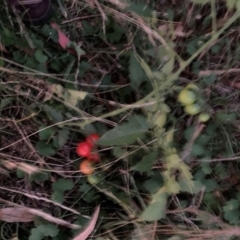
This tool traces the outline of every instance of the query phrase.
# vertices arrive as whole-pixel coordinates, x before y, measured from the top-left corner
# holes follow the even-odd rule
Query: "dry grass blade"
[[[11,207],[7,208],[4,208],[0,209],[0,220],[2,221],[14,223],[12,222],[32,222],[34,219],[34,215],[27,210],[27,208],[23,207]]]
[[[72,240],[84,240],[88,238],[88,237],[92,232],[93,231],[96,224],[100,209],[100,206],[98,206],[95,210],[95,211],[89,223],[83,232],[82,232],[77,236]]]
[[[81,226],[74,224],[72,224],[64,220],[54,217],[53,216],[38,209],[30,208],[25,207],[11,202],[3,199],[0,199],[0,202],[3,202],[7,204],[15,207],[16,208],[20,208],[24,209],[26,213],[31,214],[31,215],[40,217],[50,222],[60,225],[65,226],[72,229],[77,229],[81,228]]]

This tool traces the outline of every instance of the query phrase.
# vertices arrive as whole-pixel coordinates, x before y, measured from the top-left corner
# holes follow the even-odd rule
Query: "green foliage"
[[[39,136],[40,140],[48,140],[55,134],[56,130],[53,128],[46,128],[45,126],[41,126],[40,129]]]
[[[137,3],[131,2],[131,4],[129,4],[129,5],[126,9],[129,11],[131,11],[141,16],[147,17],[151,17],[152,11],[149,7],[148,5],[147,7],[145,3],[140,3],[142,2]]]
[[[39,141],[36,146],[36,148],[39,154],[45,157],[49,156],[53,156],[56,152],[56,149],[52,145],[47,143],[43,141]]]
[[[52,224],[49,224],[45,225],[41,225],[36,228],[34,228],[31,230],[31,234],[29,238],[29,240],[40,240],[44,239],[44,238],[49,236],[50,237],[56,237],[59,232],[59,231],[56,225]]]
[[[159,220],[164,218],[166,214],[167,195],[167,194],[163,192],[161,190],[157,193],[156,193],[152,196],[152,200],[146,209],[142,212],[141,216],[140,216],[143,221],[154,221]]]
[[[230,224],[238,224],[240,223],[239,214],[240,210],[239,212],[239,200],[235,199],[231,199],[231,200],[227,202],[227,203],[223,208],[224,214],[224,218],[228,221],[229,221]]]
[[[130,54],[129,67],[129,76],[131,81],[131,85],[134,90],[138,90],[139,86],[145,81],[147,80],[147,77],[145,73],[135,56],[134,53],[132,53]]]
[[[47,173],[42,172],[38,172],[38,173],[31,174],[29,180],[32,181],[36,182],[37,183],[41,183],[49,179],[49,174]]]
[[[148,172],[149,175],[151,173],[151,169],[154,163],[156,162],[157,158],[157,152],[152,152],[150,153],[149,154],[144,156],[136,165],[132,167],[132,170],[138,171],[142,173],[144,172]]]
[[[133,115],[133,116],[129,118],[127,123],[124,123],[120,124],[114,128],[105,133],[98,141],[98,144],[111,146],[116,145],[123,146],[127,144],[131,144],[135,142],[138,138],[141,139],[146,133],[150,126],[146,119],[142,116],[138,115]]]
[[[214,84],[217,78],[216,79],[216,75],[212,74],[211,74],[208,76],[203,77],[203,79],[202,79],[204,83],[209,84],[207,85]]]
[[[239,226],[239,152],[239,95],[237,78],[240,53],[236,31],[240,16],[240,0],[217,1],[205,0],[178,1],[178,6],[166,1],[108,1],[97,1],[93,4],[84,2],[71,4],[68,0],[58,5],[52,0],[54,10],[60,6],[60,11],[54,13],[54,19],[61,24],[58,31],[48,23],[43,26],[28,26],[9,14],[7,6],[2,2],[0,21],[0,59],[1,73],[0,96],[1,172],[3,186],[1,198],[5,201],[36,209],[42,218],[34,218],[34,225],[17,223],[18,231],[13,231],[12,224],[5,221],[1,229],[3,239],[11,239],[15,236],[24,239],[46,239],[61,240],[72,239],[77,232],[75,223],[88,231],[91,227],[91,216],[94,208],[100,204],[99,220],[89,236],[93,239],[163,239],[176,240],[190,238],[197,239],[213,233],[213,239],[222,239],[227,228],[228,239],[234,238],[234,232]],[[101,161],[93,164],[95,172],[89,176],[79,172],[79,165],[84,159],[76,155],[76,145],[90,133],[98,133],[101,137],[92,150],[100,155]],[[200,113],[190,116],[185,114],[176,95],[190,83],[197,84],[198,90],[192,95]],[[202,112],[212,117],[207,121],[198,121]],[[67,49],[62,47],[58,39],[62,36],[68,43]]]
[[[52,196],[52,199],[57,202],[60,203],[64,202],[64,192],[68,190],[72,190],[72,189],[74,186],[74,184],[72,180],[68,179],[58,179],[57,181],[52,184],[52,188],[54,192]]]
[[[44,54],[43,54],[42,50],[38,49],[37,51],[36,49],[35,55],[34,53],[35,59],[38,61],[36,62],[42,63],[46,63],[48,59],[48,57]]]

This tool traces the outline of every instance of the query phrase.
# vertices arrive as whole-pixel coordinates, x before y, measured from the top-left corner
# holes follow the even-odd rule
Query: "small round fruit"
[[[192,83],[190,83],[184,88],[186,89],[197,92],[199,89],[200,88],[196,85]]]
[[[85,160],[82,162],[81,163],[79,168],[82,173],[88,175],[93,173],[94,171],[93,165],[89,160]]]
[[[93,134],[91,134],[87,136],[86,141],[88,143],[92,146],[90,147],[93,147],[95,142],[101,137],[97,134],[95,133]]]
[[[210,119],[210,115],[207,113],[202,113],[198,116],[198,120],[201,122],[206,122]]]
[[[180,93],[178,97],[179,102],[184,105],[188,105],[192,104],[196,101],[197,97],[195,93],[192,91],[187,89],[183,89]]]
[[[87,176],[87,179],[90,184],[95,185],[99,183],[100,181],[98,177],[95,175],[91,174]]]
[[[91,145],[87,142],[82,142],[78,144],[76,150],[77,154],[82,157],[88,157],[90,155],[91,149]]]
[[[100,157],[98,153],[96,152],[92,152],[94,153],[90,153],[89,157],[88,155],[88,160],[94,162],[95,163],[99,163],[100,161]]]
[[[184,110],[185,110],[186,113],[190,115],[194,115],[198,114],[201,110],[201,108],[199,104],[193,104],[185,106]]]

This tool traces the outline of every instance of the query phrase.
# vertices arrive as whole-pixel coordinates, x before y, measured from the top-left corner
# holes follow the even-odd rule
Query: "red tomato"
[[[98,153],[92,153],[88,156],[88,160],[92,162],[96,163],[100,162],[100,157]]]
[[[91,145],[87,142],[82,142],[80,143],[79,143],[76,149],[76,151],[78,155],[84,157],[88,157],[90,155],[91,149]]]
[[[100,137],[98,134],[94,133],[95,134],[91,134],[87,136],[86,141],[87,142],[92,146],[90,147],[93,147],[96,140],[97,141]]]

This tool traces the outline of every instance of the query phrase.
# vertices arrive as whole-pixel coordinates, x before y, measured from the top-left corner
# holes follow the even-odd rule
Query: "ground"
[[[240,0],[196,0],[140,1],[122,0],[54,1],[54,15],[44,26],[26,26],[19,16],[14,15],[5,3],[1,0],[0,31],[0,66],[1,72],[0,97],[0,201],[1,239],[21,240],[30,239],[76,240],[91,239],[101,240],[130,239],[138,240],[149,239],[174,240],[189,239],[237,239],[240,235],[240,200],[239,149],[240,123],[239,94],[240,83],[238,78],[240,50],[239,39]],[[79,149],[79,144],[92,134],[100,136],[93,144],[88,155],[89,149]]]

